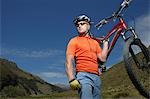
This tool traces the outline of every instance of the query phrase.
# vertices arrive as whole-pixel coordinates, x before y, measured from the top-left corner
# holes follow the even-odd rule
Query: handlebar
[[[133,0],[124,0],[121,5],[121,6],[125,6],[125,7],[129,5],[129,3]]]
[[[94,26],[98,29],[104,25],[105,24],[106,24],[111,20],[115,18],[121,17],[120,16],[120,14],[124,8],[128,7],[128,6],[132,0],[124,0],[121,4],[118,10],[112,14],[112,16],[106,18],[98,22],[98,23]]]

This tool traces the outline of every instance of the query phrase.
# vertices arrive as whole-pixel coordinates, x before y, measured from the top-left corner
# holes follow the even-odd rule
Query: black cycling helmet
[[[80,21],[86,21],[90,24],[91,24],[91,20],[90,19],[87,15],[83,14],[78,16],[73,20],[74,24],[76,24]]]

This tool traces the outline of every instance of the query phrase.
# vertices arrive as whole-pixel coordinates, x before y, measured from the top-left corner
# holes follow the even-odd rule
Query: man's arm
[[[74,57],[73,55],[66,55],[66,73],[68,77],[68,79],[70,82],[73,78],[74,79],[73,67],[73,63]]]
[[[74,56],[72,55],[66,55],[66,71],[68,78],[71,89],[76,90],[80,88],[81,88],[81,86],[79,82],[79,81],[74,78],[73,64]]]
[[[98,59],[103,62],[105,62],[107,58],[108,50],[108,41],[105,41],[103,44],[103,49],[101,53],[97,54]]]

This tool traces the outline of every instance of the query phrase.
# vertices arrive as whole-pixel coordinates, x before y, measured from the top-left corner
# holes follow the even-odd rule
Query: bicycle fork
[[[148,64],[149,67],[150,63],[149,61],[150,61],[148,54],[149,56],[148,50],[147,52],[148,49],[144,46],[146,45],[143,45],[143,44],[139,38],[138,37],[138,36],[133,28],[134,27],[131,27],[127,29],[121,33],[121,35],[125,42],[131,37],[133,37],[134,45],[137,45],[135,44],[140,45],[140,49],[141,49],[144,55],[144,56],[148,57],[146,60]],[[140,66],[142,65],[137,61],[137,58],[131,46],[133,44],[131,44],[129,48],[129,50],[132,57],[133,55],[133,58],[135,62],[139,69],[140,68],[144,66]],[[133,35],[128,37],[127,38],[126,34],[128,31]],[[146,48],[142,48],[144,47]],[[144,50],[146,49],[147,49],[147,50]]]
[[[131,27],[127,29],[121,33],[122,37],[124,40],[125,41],[131,36],[127,37],[126,38],[126,33],[129,31],[132,35],[134,38],[134,39],[138,38],[138,36],[133,28],[134,27]]]

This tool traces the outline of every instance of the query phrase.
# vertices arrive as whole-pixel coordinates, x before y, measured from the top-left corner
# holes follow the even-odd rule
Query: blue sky
[[[72,21],[77,15],[82,14],[87,14],[92,20],[96,24],[100,20],[105,17],[109,16],[115,11],[116,11],[122,1],[123,0],[0,0],[1,8],[0,7],[1,17],[1,22],[0,26],[1,31],[0,35],[1,41],[0,39],[1,47],[0,45],[1,53],[1,57],[8,59],[17,63],[20,68],[26,71],[39,76],[46,81],[53,84],[57,83],[68,84],[67,78],[65,72],[65,50],[69,39],[77,34],[75,27]],[[140,37],[146,45],[150,44],[149,40],[150,36],[150,25],[149,27],[150,19],[150,0],[133,0],[130,6],[124,11],[124,15],[129,25],[135,26],[137,32]],[[106,64],[107,67],[111,66],[116,63],[122,59],[122,48],[123,42],[121,38],[115,47]],[[91,30],[95,36],[101,36],[105,35],[108,30],[109,30],[110,26],[103,28],[105,29],[96,30],[93,25]]]

